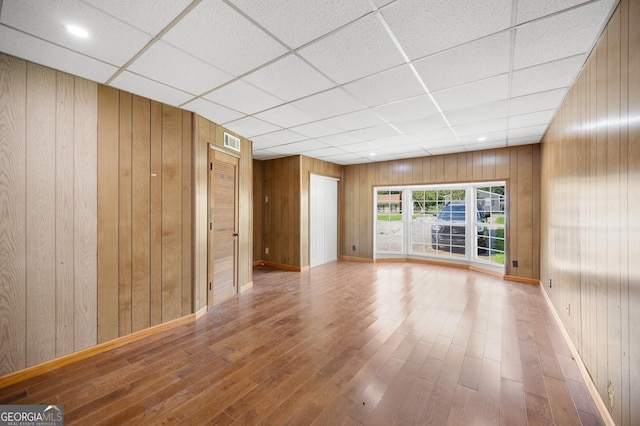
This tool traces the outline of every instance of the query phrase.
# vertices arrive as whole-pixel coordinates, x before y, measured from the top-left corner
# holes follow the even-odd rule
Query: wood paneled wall
[[[103,342],[192,313],[192,113],[101,85],[98,90],[98,299],[98,341]]]
[[[274,264],[291,266],[295,269],[301,267],[300,258],[300,228],[301,166],[299,155],[263,161],[263,197],[261,205],[264,220],[263,245],[264,243],[261,259]],[[266,203],[264,197],[269,197]],[[264,253],[267,248],[269,253]]]
[[[239,213],[238,284],[240,289],[252,283],[253,227],[253,170],[252,145],[250,141],[198,115],[194,115],[195,119],[194,142],[194,194],[195,198],[194,227],[194,272],[195,276],[194,303],[196,311],[207,306],[207,274],[208,200],[209,194],[208,190],[209,154],[210,146],[214,146],[231,154],[239,157]],[[224,131],[241,139],[241,148],[239,153],[224,147]]]
[[[526,145],[514,147],[445,155],[345,166],[344,173],[341,225],[342,231],[340,255],[373,259],[373,190],[374,186],[450,183],[497,180],[507,180],[509,215],[507,226],[508,242],[507,275],[535,279],[539,279],[539,258],[540,254],[539,239],[540,226],[539,213],[540,191],[539,145]],[[511,260],[518,260],[518,268],[511,267]]]
[[[300,218],[301,234],[300,249],[301,267],[309,266],[310,262],[310,243],[309,238],[310,232],[309,225],[310,213],[309,209],[310,201],[310,196],[309,192],[310,184],[310,174],[314,174],[319,175],[336,178],[342,180],[343,166],[312,158],[305,156],[300,156],[301,166],[301,199]],[[343,184],[340,181],[339,186]]]
[[[640,177],[640,28],[640,0],[622,0],[551,125],[542,143],[542,195],[541,199],[542,231],[541,280],[605,403],[609,403],[609,386],[613,393],[612,417],[618,425],[636,425],[640,424],[640,298]]]
[[[264,196],[263,183],[264,179],[263,166],[263,161],[257,160],[253,160],[253,206],[256,206],[253,210],[253,262],[255,263],[263,259],[264,247],[263,239],[264,227]]]
[[[96,188],[96,136],[97,84],[0,53],[0,355],[0,376],[96,344]]]

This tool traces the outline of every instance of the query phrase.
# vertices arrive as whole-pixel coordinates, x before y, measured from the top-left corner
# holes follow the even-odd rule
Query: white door
[[[338,180],[336,179],[311,174],[310,179],[310,266],[312,267],[337,260],[338,256]]]

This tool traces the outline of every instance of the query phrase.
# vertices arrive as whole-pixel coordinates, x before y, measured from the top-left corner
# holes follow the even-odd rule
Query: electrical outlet
[[[553,279],[549,278],[549,288],[552,288],[552,280]]]
[[[356,245],[352,245],[352,251],[355,251],[356,249]]]
[[[269,249],[267,246],[265,249],[265,254],[269,254]]]
[[[512,266],[515,268],[519,267],[518,266],[518,260],[513,260],[512,262]]]

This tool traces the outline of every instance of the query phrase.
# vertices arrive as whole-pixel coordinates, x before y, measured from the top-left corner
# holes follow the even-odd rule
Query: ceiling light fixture
[[[478,140],[480,142],[486,141],[486,137],[479,137]]]
[[[89,37],[89,33],[84,29],[78,26],[70,24],[65,25],[65,27],[70,33],[77,37],[82,38],[87,38]]]
[[[370,156],[375,156],[375,154],[376,153],[372,152],[371,151]]]

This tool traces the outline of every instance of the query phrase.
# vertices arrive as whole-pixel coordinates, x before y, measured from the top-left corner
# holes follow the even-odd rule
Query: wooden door
[[[238,217],[238,158],[210,148],[210,183],[209,187],[210,195],[208,260],[208,292],[207,301],[209,308],[213,307],[237,293],[237,283]]]

